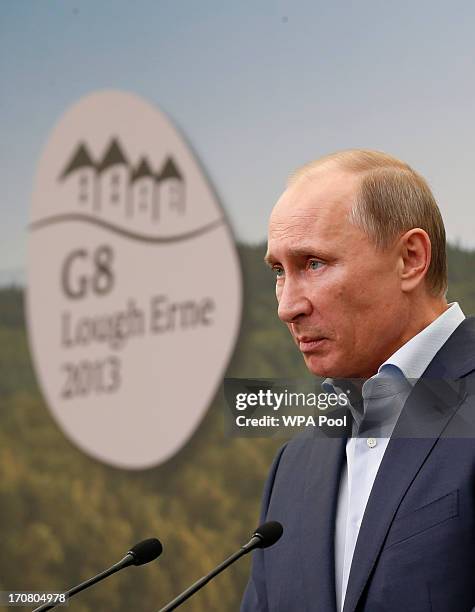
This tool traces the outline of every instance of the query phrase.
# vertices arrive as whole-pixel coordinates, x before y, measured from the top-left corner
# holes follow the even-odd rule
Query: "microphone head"
[[[161,542],[156,538],[150,538],[142,541],[133,546],[128,552],[127,554],[133,556],[133,565],[141,565],[152,561],[159,557],[163,549]]]
[[[282,524],[276,521],[269,521],[259,526],[254,532],[253,537],[258,537],[260,540],[256,547],[259,548],[266,548],[273,545],[279,540],[283,533],[283,528]]]

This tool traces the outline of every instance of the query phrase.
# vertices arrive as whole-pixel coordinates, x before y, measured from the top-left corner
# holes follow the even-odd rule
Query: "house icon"
[[[83,208],[91,211],[96,209],[97,203],[96,166],[85,143],[80,143],[78,147],[63,171],[60,177],[61,182],[68,180],[70,190],[71,189],[74,200]]]
[[[142,157],[137,167],[132,173],[130,178],[131,190],[131,202],[133,214],[140,214],[149,213],[154,220],[158,219],[158,204],[156,201],[158,197],[156,193],[155,176],[146,157]]]
[[[106,150],[101,161],[98,165],[98,170],[100,201],[100,208],[109,216],[120,218],[127,212],[129,196],[129,173],[130,173],[128,161],[117,139],[113,138]]]
[[[160,201],[163,202],[167,212],[174,212],[181,215],[185,213],[185,204],[184,181],[172,157],[168,157],[165,162],[159,174],[159,185]]]

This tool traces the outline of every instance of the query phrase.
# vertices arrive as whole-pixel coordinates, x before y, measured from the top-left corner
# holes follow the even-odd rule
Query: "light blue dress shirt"
[[[363,405],[350,407],[354,420],[354,431],[364,431],[363,437],[353,437],[348,439],[346,447],[346,462],[341,476],[336,516],[335,541],[335,575],[337,610],[343,609],[350,571],[359,531],[367,503],[384,454],[395,426],[416,379],[420,378],[436,354],[465,317],[457,302],[451,303],[446,311],[399,349],[380,366],[376,375],[367,380],[362,387]],[[338,389],[336,381],[327,378],[323,384],[324,388]]]

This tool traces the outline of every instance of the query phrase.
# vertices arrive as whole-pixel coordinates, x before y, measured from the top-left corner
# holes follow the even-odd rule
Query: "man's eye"
[[[312,270],[316,270],[320,268],[323,264],[323,263],[317,260],[310,260],[309,263],[309,268]]]
[[[275,266],[273,269],[273,270],[277,279],[283,277],[284,273],[284,271],[282,267]]]

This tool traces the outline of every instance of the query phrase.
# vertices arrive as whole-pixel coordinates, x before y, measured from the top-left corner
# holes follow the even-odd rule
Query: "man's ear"
[[[401,237],[399,242],[400,250],[400,273],[401,287],[402,291],[407,292],[412,291],[422,283],[427,273],[431,259],[431,244],[430,239],[426,231],[420,228],[415,228],[408,231]]]

